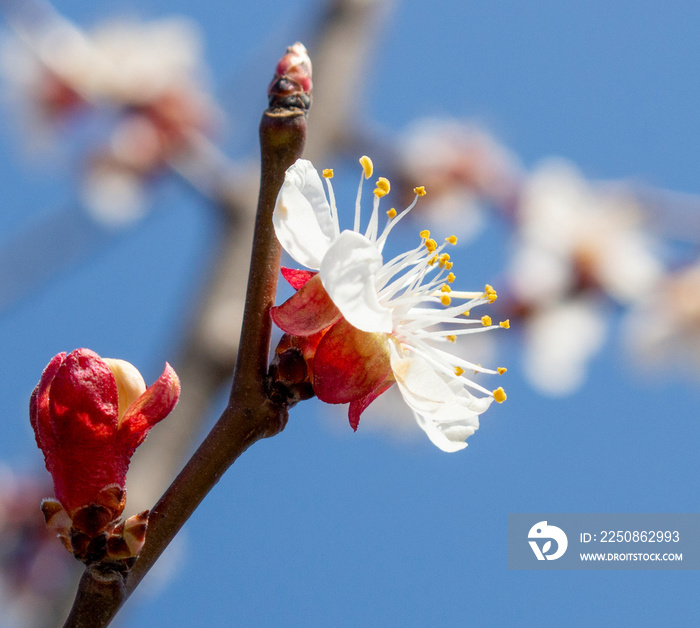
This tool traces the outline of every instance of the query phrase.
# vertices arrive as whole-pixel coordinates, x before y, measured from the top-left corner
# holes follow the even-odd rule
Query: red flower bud
[[[87,349],[78,349],[67,355],[62,352],[51,359],[31,397],[30,419],[38,445],[44,455],[47,470],[52,475],[56,497],[69,516],[73,529],[92,538],[108,528],[121,515],[126,499],[125,482],[130,459],[136,448],[145,438],[149,430],[171,412],[179,397],[180,387],[178,376],[167,363],[161,376],[148,390],[139,372],[128,362],[100,358],[97,354]]]

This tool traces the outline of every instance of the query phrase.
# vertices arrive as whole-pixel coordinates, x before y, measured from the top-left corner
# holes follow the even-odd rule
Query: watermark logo
[[[561,557],[565,553],[568,546],[568,540],[566,535],[562,529],[556,526],[548,525],[547,521],[541,521],[533,526],[528,533],[529,543],[537,559],[541,561],[545,560],[555,560]],[[549,553],[552,548],[552,541],[556,541],[556,551]],[[545,540],[541,546],[538,544]]]
[[[527,513],[509,513],[508,518],[508,568],[515,570],[686,570],[700,570],[700,513],[561,513],[531,512]]]

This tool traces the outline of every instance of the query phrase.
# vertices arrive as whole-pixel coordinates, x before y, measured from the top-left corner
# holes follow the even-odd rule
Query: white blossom
[[[382,253],[389,232],[414,206],[426,190],[417,187],[414,202],[399,214],[393,208],[387,212],[388,221],[383,229],[379,229],[379,200],[390,191],[389,181],[381,177],[377,180],[372,211],[364,232],[360,232],[362,181],[372,176],[373,166],[368,157],[360,159],[363,169],[356,202],[353,230],[341,230],[332,183],[332,170],[322,172],[328,187],[327,197],[318,173],[309,161],[299,160],[288,170],[275,207],[273,221],[278,240],[296,262],[319,272],[323,287],[347,322],[360,331],[385,335],[393,377],[419,425],[436,445],[444,451],[456,451],[466,446],[465,440],[479,427],[478,416],[486,410],[494,399],[501,402],[506,398],[502,388],[492,392],[465,376],[465,372],[502,373],[505,369],[494,371],[455,356],[439,347],[461,336],[510,325],[507,321],[494,325],[489,317],[467,318],[471,309],[495,300],[497,293],[489,286],[478,292],[454,292],[450,285],[455,279],[445,247],[457,241],[452,235],[440,245],[423,230],[419,246],[385,262]]]

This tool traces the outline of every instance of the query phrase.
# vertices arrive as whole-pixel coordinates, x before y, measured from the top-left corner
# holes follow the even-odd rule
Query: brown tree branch
[[[91,566],[86,569],[81,577],[75,601],[65,625],[78,627],[97,626],[105,626],[110,622],[113,615],[112,610],[115,604],[120,605],[125,600],[125,587],[122,575],[115,571],[104,571],[95,566]]]
[[[277,193],[283,181],[285,170],[301,156],[306,135],[306,109],[296,100],[288,106],[275,102],[263,115],[260,127],[261,154],[262,158],[260,191],[241,337],[245,339],[239,350],[229,404],[208,436],[150,513],[146,542],[138,560],[120,586],[120,574],[90,567],[83,576],[73,608],[65,626],[72,628],[95,628],[107,625],[180,529],[223,474],[244,451],[257,440],[277,434],[286,426],[287,408],[269,401],[265,387],[271,330],[269,310],[274,303],[281,250],[272,228],[272,214]]]

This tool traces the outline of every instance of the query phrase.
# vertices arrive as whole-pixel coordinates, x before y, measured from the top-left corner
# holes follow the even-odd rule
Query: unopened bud
[[[126,499],[125,480],[131,457],[150,429],[171,411],[178,399],[180,388],[177,376],[167,362],[162,376],[148,389],[135,366],[121,360],[104,359],[88,349],[78,349],[68,354],[60,353],[49,363],[32,395],[30,403],[30,419],[39,446],[44,454],[46,465],[53,478],[56,498],[70,519],[72,530],[87,536],[89,540],[78,539],[80,555],[94,555],[94,548],[87,549],[90,539],[110,531],[123,511]],[[49,527],[64,525],[52,522],[61,512],[48,500],[43,509]]]
[[[298,108],[306,110],[310,107],[311,101],[312,79],[312,64],[306,48],[298,42],[287,48],[286,54],[281,58],[277,65],[275,75],[268,89],[269,104],[271,108]]]

